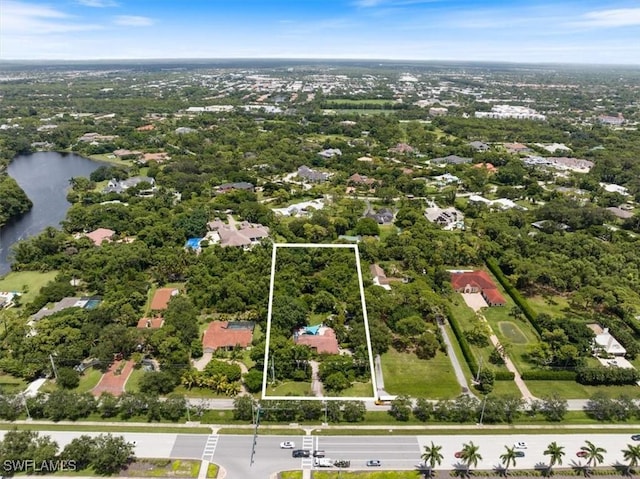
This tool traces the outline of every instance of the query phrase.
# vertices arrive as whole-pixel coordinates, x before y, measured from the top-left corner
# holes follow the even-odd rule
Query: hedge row
[[[621,368],[617,367],[600,367],[590,368],[584,367],[577,370],[577,381],[582,384],[591,385],[624,385],[637,383],[640,379],[640,372],[634,369]]]
[[[521,376],[523,380],[530,380],[553,381],[575,381],[577,376],[576,371],[564,370],[526,370],[522,372]]]
[[[496,370],[498,371],[494,371],[495,379],[495,380],[500,381],[513,381],[515,377],[515,375],[512,371]]]
[[[504,289],[518,306],[522,312],[532,325],[538,334],[541,335],[542,331],[536,320],[537,315],[529,305],[525,299],[515,287],[511,283],[507,277],[505,276],[495,258],[486,258],[486,264],[487,266],[500,283]]]
[[[456,319],[449,308],[447,306],[446,310],[446,314],[454,334],[462,351],[464,357],[473,375],[478,369],[478,364],[472,352],[464,334],[461,328]]]

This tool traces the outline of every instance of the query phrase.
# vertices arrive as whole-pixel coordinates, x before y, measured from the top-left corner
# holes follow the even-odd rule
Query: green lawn
[[[482,324],[472,309],[468,307],[460,295],[456,294],[450,304],[450,308],[452,313],[458,322],[463,331],[472,330],[478,325]],[[482,358],[482,364],[486,365],[491,364],[492,369],[507,371],[505,365],[493,365],[489,360],[491,354],[494,349],[493,345],[483,347],[479,347],[470,343],[469,346],[478,364],[480,364],[480,358]],[[497,309],[504,310],[504,308],[486,308],[482,310],[482,314],[491,313],[491,309]],[[493,331],[503,344],[504,338],[501,338],[499,332]],[[451,340],[456,342],[456,337],[452,333]],[[487,316],[488,323],[493,327],[492,323]],[[472,373],[477,375],[477,370]]]
[[[200,469],[201,461],[187,460],[152,459],[139,459],[134,462],[124,471],[128,477],[167,477],[190,478],[197,478]]]
[[[27,386],[27,382],[20,378],[5,374],[0,374],[0,393],[8,393],[21,392],[25,390]]]
[[[562,296],[544,296],[536,295],[538,296],[528,297],[527,301],[536,313],[541,314],[543,313],[548,314],[553,317],[564,316],[570,311],[570,307],[566,298]]]
[[[372,385],[370,381],[364,383],[360,382],[356,382],[349,388],[342,391],[336,395],[343,397],[373,397],[375,396]]]
[[[145,373],[145,371],[141,368],[134,368],[129,377],[125,385],[125,392],[139,392],[139,384],[140,380]]]
[[[499,330],[511,343],[518,344],[528,344],[529,342],[527,338],[518,326],[518,325],[512,322],[504,321],[498,322]]]
[[[88,368],[80,377],[80,382],[77,388],[76,387],[72,392],[81,393],[89,392],[97,385],[101,378],[103,373],[99,369],[93,368]],[[39,391],[45,393],[49,393],[55,391],[58,387],[54,380],[47,380],[41,387]]]
[[[267,390],[267,396],[311,396],[311,382],[284,382],[274,387],[269,386]]]
[[[208,478],[212,478],[214,479],[218,477],[219,470],[219,466],[216,464],[210,464],[209,463],[206,477]]]
[[[589,398],[597,392],[603,392],[612,397],[616,397],[624,394],[633,397],[640,397],[640,387],[631,385],[625,386],[587,386],[571,381],[526,381],[526,385],[534,396],[540,398],[554,394],[566,399],[584,399]]]
[[[11,272],[4,276],[0,281],[0,291],[14,291],[23,293],[20,300],[22,305],[32,302],[39,292],[41,288],[51,281],[54,280],[58,273],[57,271],[51,271],[43,273],[30,271],[22,272]]]
[[[453,368],[448,357],[439,351],[434,359],[426,360],[419,359],[412,353],[401,353],[391,349],[386,353],[382,355],[382,366],[385,389],[389,394],[396,395],[406,394],[412,397],[423,397],[433,399],[445,399],[457,397],[462,391],[456,380]]]
[[[80,376],[80,383],[75,391],[79,393],[89,392],[97,385],[101,378],[103,373],[98,369],[90,368],[84,372],[84,374]]]
[[[367,479],[419,479],[424,476],[418,471],[346,471],[314,471],[313,475],[314,479],[346,479],[350,478]]]
[[[492,393],[493,395],[508,396],[506,395],[521,397],[521,393],[514,381],[494,381],[494,387]]]

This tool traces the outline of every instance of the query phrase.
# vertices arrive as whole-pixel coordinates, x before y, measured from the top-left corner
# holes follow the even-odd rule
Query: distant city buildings
[[[546,120],[546,116],[537,112],[531,108],[522,106],[504,105],[494,105],[489,112],[480,111],[475,113],[476,118],[507,119],[518,119],[537,120],[542,121]]]

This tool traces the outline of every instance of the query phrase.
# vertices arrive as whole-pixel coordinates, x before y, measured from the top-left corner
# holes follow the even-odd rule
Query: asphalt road
[[[363,436],[258,436],[254,463],[250,464],[253,435],[203,435],[152,433],[122,433],[126,440],[135,443],[135,455],[141,458],[161,458],[206,459],[218,464],[226,469],[228,478],[269,478],[272,473],[282,470],[311,469],[312,459],[293,458],[290,449],[280,449],[279,443],[286,440],[295,442],[296,448],[320,449],[325,451],[327,458],[351,460],[351,469],[373,469],[366,467],[366,460],[376,459],[381,461],[380,469],[414,469],[420,458],[424,446],[433,442],[437,445],[441,445],[444,458],[440,469],[454,469],[462,464],[453,456],[467,442],[471,441],[480,446],[479,451],[483,458],[478,464],[477,469],[492,469],[500,464],[499,456],[505,452],[505,447],[520,441],[526,442],[525,457],[517,459],[514,469],[531,468],[547,463],[548,459],[543,453],[550,442],[555,441],[566,449],[562,465],[566,467],[586,461],[577,457],[576,453],[587,439],[606,450],[603,466],[609,466],[624,463],[621,450],[628,444],[633,444],[629,434],[593,434],[590,430],[580,434],[514,435],[475,435],[453,436],[449,435]],[[41,434],[50,436],[62,448],[74,438],[87,434],[93,436],[100,433],[42,431]],[[0,438],[4,437],[5,431],[0,431]]]

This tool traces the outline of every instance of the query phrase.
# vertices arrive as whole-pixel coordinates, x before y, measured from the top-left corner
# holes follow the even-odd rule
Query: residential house
[[[405,143],[398,143],[397,145],[388,149],[388,152],[392,153],[401,154],[412,154],[416,152],[415,148]]]
[[[157,190],[155,179],[147,176],[137,176],[118,181],[114,178],[110,180],[107,185],[103,190],[103,193],[122,193],[126,191],[130,188],[135,187],[142,183],[147,183],[152,187],[139,191],[139,195],[143,196],[154,194]]]
[[[628,219],[633,217],[634,215],[633,211],[628,210],[620,207],[607,207],[606,209],[612,213],[612,214],[618,218],[623,219]]]
[[[176,288],[160,288],[156,290],[152,299],[150,309],[153,311],[157,311],[166,310],[171,299],[179,294],[179,290]]]
[[[451,164],[457,165],[464,164],[468,164],[472,162],[472,158],[462,157],[455,155],[449,155],[445,157],[435,158],[430,160],[430,163],[438,165]]]
[[[425,216],[428,221],[441,225],[446,230],[452,230],[456,228],[464,228],[464,216],[462,212],[453,207],[441,208],[435,204],[425,209]]]
[[[40,320],[45,317],[52,315],[65,309],[77,307],[77,308],[88,309],[95,309],[101,301],[101,297],[66,297],[55,303],[51,308],[45,307],[41,308],[38,312],[30,316],[30,323],[32,324]]]
[[[374,219],[378,224],[384,225],[392,223],[394,219],[394,215],[393,211],[387,208],[380,208],[377,212],[371,211],[367,212],[366,217]]]
[[[588,327],[594,331],[595,337],[592,344],[593,352],[602,351],[610,355],[623,357],[626,353],[626,350],[610,332],[608,328],[603,328],[597,324],[590,324]]]
[[[300,329],[294,333],[294,341],[296,344],[308,346],[310,348],[321,354],[339,354],[339,346],[335,332],[332,328],[321,325],[317,326],[308,326]]]
[[[158,329],[162,327],[164,323],[164,319],[161,317],[154,317],[150,318],[142,318],[138,321],[137,326],[138,329]]]
[[[207,224],[208,228],[213,232],[218,234],[218,241],[215,236],[208,236],[204,237],[214,243],[219,243],[221,247],[226,247],[230,246],[241,247],[247,249],[254,245],[259,243],[263,239],[269,237],[269,228],[259,224],[254,224],[244,221],[239,224],[239,228],[235,225],[228,225],[217,219]]]
[[[138,151],[134,151],[126,149],[118,149],[112,152],[112,154],[118,158],[123,159],[127,158],[130,159],[135,159],[139,158],[142,154],[142,152]]]
[[[620,112],[617,116],[601,115],[598,117],[598,121],[603,124],[611,126],[621,126],[625,121],[624,117]]]
[[[479,168],[485,169],[488,173],[492,174],[497,173],[498,169],[491,163],[478,163],[473,165],[474,169],[475,168],[481,169]]]
[[[370,272],[373,278],[374,285],[380,286],[387,290],[391,290],[391,283],[396,282],[402,282],[406,281],[402,278],[391,277],[387,277],[384,269],[377,264],[370,264]]]
[[[301,178],[310,182],[322,182],[326,181],[329,177],[329,173],[317,171],[310,168],[305,165],[302,166],[297,169],[297,175]]]
[[[341,150],[337,148],[329,148],[331,149],[326,149],[319,152],[318,151],[318,155],[322,157],[327,159],[332,158],[335,156],[341,156],[342,154]]]
[[[372,185],[375,181],[375,180],[364,175],[361,175],[357,173],[355,173],[348,178],[348,182],[358,185]]]
[[[237,347],[246,348],[250,346],[253,338],[253,332],[255,327],[255,323],[247,321],[213,321],[208,326],[203,336],[203,352],[210,353],[220,349],[228,350]]]
[[[514,154],[527,153],[531,152],[531,149],[525,145],[521,143],[504,143],[503,145],[504,147],[509,153]]]
[[[445,174],[433,177],[432,179],[435,180],[437,186],[445,186],[450,184],[459,183],[460,181],[459,177],[449,173],[445,173]]]
[[[312,211],[324,209],[325,204],[324,199],[320,198],[312,200],[293,204],[287,207],[281,208],[272,208],[272,210],[276,215],[285,216],[297,216],[295,217],[308,216]]]
[[[469,143],[469,146],[475,150],[475,151],[484,152],[488,151],[491,147],[486,143],[479,141],[473,141]]]
[[[240,190],[249,191],[253,192],[255,188],[253,184],[246,182],[236,182],[232,183],[227,183],[220,185],[216,188],[216,193],[221,194],[226,193],[231,191]]]
[[[453,272],[451,275],[451,281],[453,289],[457,292],[462,293],[480,293],[483,297],[489,306],[502,306],[506,304],[506,301],[497,288],[490,276],[485,271],[479,270],[468,272]]]
[[[112,238],[115,234],[115,231],[105,228],[99,228],[86,234],[85,236],[92,240],[96,246],[100,246],[104,242],[110,242]]]

